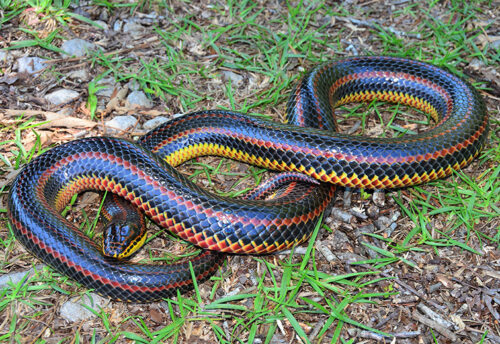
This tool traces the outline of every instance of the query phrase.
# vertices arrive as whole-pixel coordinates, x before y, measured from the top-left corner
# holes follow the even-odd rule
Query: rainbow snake
[[[192,276],[201,282],[214,273],[226,256],[220,252],[255,254],[266,254],[289,248],[308,239],[320,216],[330,205],[336,185],[367,189],[405,187],[445,177],[471,162],[485,144],[489,126],[487,113],[481,97],[472,86],[446,71],[425,63],[398,58],[373,56],[347,58],[322,64],[308,72],[292,91],[287,110],[288,125],[228,111],[211,110],[192,113],[172,120],[148,133],[136,143],[119,138],[105,137],[84,138],[60,145],[35,158],[22,169],[11,186],[8,198],[8,217],[15,235],[28,251],[63,274],[100,293],[119,300],[146,302],[169,296],[193,288]],[[163,265],[138,264],[104,257],[100,248],[60,214],[73,195],[88,189],[107,191],[121,196],[140,209],[156,223],[204,250],[190,261]],[[217,196],[197,186],[172,167],[202,155],[222,156],[274,170],[301,173],[321,182],[303,186],[297,191],[266,200],[260,198],[236,199]],[[333,110],[342,104],[373,100],[405,104],[429,114],[437,124],[426,132],[394,138],[375,138],[337,133]],[[292,183],[304,184],[300,178],[291,178]]]

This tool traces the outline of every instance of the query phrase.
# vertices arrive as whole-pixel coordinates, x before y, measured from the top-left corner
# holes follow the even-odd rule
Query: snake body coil
[[[175,294],[177,289],[185,290],[192,285],[188,263],[160,266],[121,263],[104,258],[95,245],[59,214],[73,194],[89,189],[104,190],[118,194],[135,204],[157,223],[197,246],[220,252],[247,253],[270,253],[290,247],[307,239],[319,216],[328,206],[334,194],[333,184],[367,188],[388,188],[408,186],[444,177],[472,161],[484,145],[488,130],[488,118],[483,102],[475,89],[455,76],[431,65],[415,61],[389,57],[355,57],[323,64],[310,71],[294,89],[288,105],[288,121],[294,125],[277,123],[226,111],[205,111],[192,113],[169,122],[147,134],[137,143],[115,138],[87,138],[63,144],[41,155],[25,166],[13,182],[8,199],[8,217],[17,238],[33,254],[56,269],[88,287],[116,299],[132,301],[148,301]],[[197,156],[210,154],[224,156],[275,170],[300,172],[324,182],[304,189],[303,195],[294,201],[279,199],[266,201],[229,199],[216,196],[196,186],[172,167]],[[354,137],[335,132],[335,121],[331,116],[335,107],[349,102],[370,101],[375,99],[406,104],[431,114],[438,124],[422,134],[393,138]],[[201,281],[214,272],[223,259],[223,255],[206,251],[192,261],[194,275]]]

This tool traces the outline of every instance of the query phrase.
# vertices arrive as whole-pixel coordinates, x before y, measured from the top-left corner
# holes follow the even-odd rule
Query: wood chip
[[[428,318],[416,311],[415,310],[412,314],[412,318],[421,323],[435,330],[447,338],[453,341],[457,341],[458,338],[455,334],[436,322],[429,318]]]

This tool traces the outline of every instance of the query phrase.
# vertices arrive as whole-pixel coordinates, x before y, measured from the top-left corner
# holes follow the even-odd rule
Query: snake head
[[[147,236],[146,232],[141,227],[139,224],[119,220],[108,223],[104,230],[102,249],[104,255],[111,258],[120,259],[126,258],[130,256],[140,248],[144,243]]]

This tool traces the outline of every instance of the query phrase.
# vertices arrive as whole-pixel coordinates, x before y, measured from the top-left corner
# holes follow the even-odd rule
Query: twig
[[[421,303],[417,305],[417,308],[434,321],[438,323],[442,326],[446,328],[453,328],[454,324],[451,322],[444,319],[439,314],[435,312],[425,305]]]
[[[421,299],[434,307],[438,309],[443,309],[444,307],[431,300],[427,300],[429,299],[423,294],[399,279],[398,277],[395,277],[395,281],[402,287],[416,295]],[[393,277],[395,276],[390,276],[389,274],[382,272],[381,275],[385,277]]]
[[[415,311],[411,314],[412,318],[429,327],[432,328],[447,338],[454,342],[456,342],[458,338],[457,335],[450,331],[446,328],[435,321],[429,318],[428,318],[416,311]]]
[[[325,322],[325,320],[319,320],[315,325],[309,336],[309,339],[312,343],[316,338],[316,337],[323,326]]]

